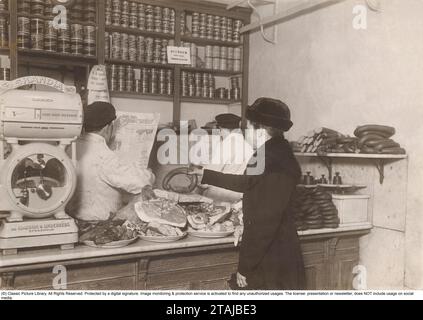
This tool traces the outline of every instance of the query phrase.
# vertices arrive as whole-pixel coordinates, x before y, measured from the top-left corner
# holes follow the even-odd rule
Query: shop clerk
[[[84,120],[85,134],[77,141],[77,186],[75,194],[67,208],[69,213],[78,219],[86,221],[96,221],[109,219],[111,213],[115,213],[123,206],[121,193],[125,192],[135,195],[141,194],[144,188],[153,184],[154,176],[150,170],[138,168],[134,163],[124,163],[108,146],[113,134],[113,123],[116,118],[116,110],[110,103],[96,102],[87,107],[84,112]]]
[[[248,167],[244,175],[232,175],[209,170],[192,170],[195,174],[203,175],[202,184],[211,185],[243,193],[244,232],[241,245],[237,281],[239,287],[255,290],[294,290],[305,289],[305,275],[302,254],[293,215],[290,206],[296,186],[301,176],[301,171],[288,142],[284,137],[284,133],[292,127],[289,108],[281,101],[268,98],[261,98],[248,108],[246,116],[257,132],[264,135],[266,142],[256,152],[256,157],[260,162],[260,155],[264,155],[264,172],[249,174]]]

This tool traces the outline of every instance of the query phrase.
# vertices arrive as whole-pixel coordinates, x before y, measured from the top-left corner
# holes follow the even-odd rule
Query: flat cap
[[[215,119],[217,123],[220,128],[229,129],[236,129],[240,127],[240,125],[241,117],[238,116],[234,114],[228,113],[223,114],[217,115]]]
[[[86,130],[91,131],[95,131],[100,130],[110,123],[116,119],[116,111],[113,105],[109,103],[105,102],[101,102],[97,101],[87,106],[84,111],[84,125]]]

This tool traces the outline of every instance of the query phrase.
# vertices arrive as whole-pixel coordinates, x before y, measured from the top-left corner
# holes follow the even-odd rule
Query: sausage
[[[393,155],[400,154],[406,154],[406,150],[403,148],[397,147],[395,148],[389,148],[383,149],[379,152],[382,154],[395,154]]]
[[[378,135],[374,134],[368,134],[370,135],[366,135],[360,138],[357,144],[358,144],[359,147],[366,145],[367,141],[380,140],[384,140],[384,138]]]
[[[368,131],[372,131],[381,132],[394,135],[396,132],[395,128],[387,126],[380,125],[376,125],[370,124],[372,125],[367,125],[356,127],[358,128],[354,131],[354,135],[357,135],[355,136],[360,137],[363,132]]]
[[[384,149],[399,148],[400,148],[400,144],[399,144],[392,140],[385,140],[387,141],[383,141],[375,146],[375,149],[379,152]]]
[[[365,131],[359,134],[361,135],[357,138],[360,138],[366,135],[372,134],[381,136],[381,138],[386,139],[392,138],[393,134],[391,134],[379,131]]]
[[[340,137],[342,138],[338,138],[337,141],[338,144],[348,144],[353,143],[359,140],[355,137]]]
[[[394,142],[393,140],[389,139],[373,139],[365,142],[365,145],[369,147],[375,148],[377,145],[384,144],[384,143],[388,144],[388,142]]]
[[[368,154],[375,154],[378,152],[373,148],[365,146],[362,146],[361,149],[361,153]]]

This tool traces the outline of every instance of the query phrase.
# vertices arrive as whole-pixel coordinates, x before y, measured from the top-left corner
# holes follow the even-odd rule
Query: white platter
[[[115,241],[108,243],[100,245],[95,244],[95,242],[90,240],[84,241],[82,243],[88,246],[96,248],[102,248],[106,249],[119,248],[125,247],[136,241],[138,238],[138,236],[132,239],[126,240]]]
[[[196,231],[190,230],[192,231],[188,231],[188,234],[195,237],[204,238],[223,238],[227,237],[231,235],[235,232],[234,230],[230,231],[219,232],[203,231]]]
[[[184,235],[178,236],[146,236],[140,235],[139,238],[143,240],[151,242],[164,243],[174,242],[182,239],[187,236],[187,233],[182,234]]]

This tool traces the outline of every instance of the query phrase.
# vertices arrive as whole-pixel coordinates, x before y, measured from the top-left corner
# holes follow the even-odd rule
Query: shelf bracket
[[[375,163],[374,161],[377,171],[378,169],[379,175],[379,181],[382,186],[385,178],[384,169],[385,165],[385,161],[383,160],[375,160]]]
[[[329,182],[331,182],[333,178],[333,160],[329,157],[327,157],[319,155],[318,157],[321,162],[325,165],[328,170],[328,178]]]

